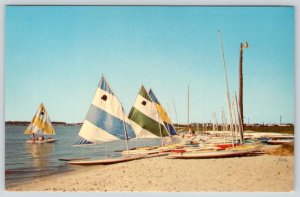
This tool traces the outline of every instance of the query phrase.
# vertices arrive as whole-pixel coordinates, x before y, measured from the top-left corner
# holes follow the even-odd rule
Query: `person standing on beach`
[[[190,124],[189,127],[189,136],[195,136],[195,132],[194,127],[193,128]]]

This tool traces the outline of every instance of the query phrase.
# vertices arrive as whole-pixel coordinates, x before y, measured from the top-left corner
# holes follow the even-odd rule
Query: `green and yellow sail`
[[[131,121],[132,128],[133,128],[136,134],[137,138],[152,138],[169,136],[168,132],[160,116],[159,112],[158,112],[154,102],[152,102],[152,101],[144,86],[142,86],[139,92],[134,105],[131,110],[128,116]]]
[[[176,130],[172,123],[170,118],[166,112],[165,110],[160,103],[151,88],[149,91],[149,95],[151,99],[154,103],[158,112],[159,112],[161,118],[170,136],[171,135],[178,135]]]

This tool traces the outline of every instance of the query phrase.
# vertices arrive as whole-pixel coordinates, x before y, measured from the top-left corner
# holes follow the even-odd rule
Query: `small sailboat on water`
[[[131,126],[130,121],[127,116],[123,108],[121,103],[109,84],[106,79],[102,76],[98,86],[94,97],[91,105],[79,133],[74,145],[98,144],[121,140],[125,141],[127,149],[128,151],[128,145],[127,140],[135,138],[136,136]],[[144,155],[132,156],[126,155],[126,156],[114,158],[110,158],[95,160],[69,161],[70,164],[84,165],[107,164],[117,163],[139,159],[145,157]]]
[[[45,107],[44,107],[43,103],[41,103],[38,109],[31,122],[25,131],[24,134],[28,135],[32,135],[32,139],[26,141],[26,142],[31,143],[52,143],[58,141],[57,139],[53,139],[50,137],[47,139],[45,139],[43,135],[55,135],[55,131],[53,127],[49,116],[47,112]],[[34,136],[38,136],[37,138]]]

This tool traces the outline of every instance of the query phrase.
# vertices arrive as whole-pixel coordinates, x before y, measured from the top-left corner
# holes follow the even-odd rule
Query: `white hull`
[[[44,140],[38,140],[32,141],[34,140],[28,140],[26,141],[27,143],[36,144],[53,143],[54,143],[58,141],[57,139],[48,139]]]

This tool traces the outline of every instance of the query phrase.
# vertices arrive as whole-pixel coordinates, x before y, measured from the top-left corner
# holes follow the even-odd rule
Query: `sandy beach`
[[[99,165],[86,167],[86,166],[79,167],[74,171],[58,174],[36,179],[33,181],[13,186],[6,185],[6,191],[63,191],[67,192],[80,191],[89,191],[93,192],[98,191],[104,192],[115,191],[132,191],[136,192],[147,191],[170,192],[204,192],[209,191],[220,192],[233,191],[244,192],[261,191],[284,192],[289,192],[294,190],[294,156],[290,156],[268,155],[266,154],[257,156],[219,159],[205,159],[179,160],[167,159],[164,157],[157,157],[132,161],[130,162],[104,166]]]

